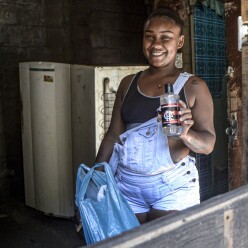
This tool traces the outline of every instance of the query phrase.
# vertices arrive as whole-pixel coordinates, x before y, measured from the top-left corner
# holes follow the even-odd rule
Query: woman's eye
[[[162,40],[165,41],[171,40],[170,39],[170,37],[168,36],[162,36]]]
[[[151,35],[146,35],[145,37],[149,40],[153,40],[155,38]]]

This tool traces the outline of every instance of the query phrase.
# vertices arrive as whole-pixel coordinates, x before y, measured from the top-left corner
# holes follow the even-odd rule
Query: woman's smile
[[[160,57],[160,56],[165,54],[165,52],[159,51],[153,51],[151,52],[152,56],[156,57]]]

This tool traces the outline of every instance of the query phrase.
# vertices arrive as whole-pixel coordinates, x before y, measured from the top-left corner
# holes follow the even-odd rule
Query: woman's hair
[[[183,0],[159,0],[156,5],[154,10],[148,17],[145,22],[145,24],[151,19],[155,17],[164,17],[172,21],[178,26],[180,27],[181,32],[182,34],[184,23],[184,19],[185,19],[187,15],[186,12],[185,1]]]

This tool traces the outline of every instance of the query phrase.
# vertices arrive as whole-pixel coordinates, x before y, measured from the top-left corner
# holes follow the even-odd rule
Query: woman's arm
[[[213,116],[214,118],[214,114],[212,97],[205,82],[201,79],[197,77],[192,77],[185,86],[185,91],[190,109],[186,107],[185,103],[181,102],[181,110],[179,113],[182,119],[183,132],[180,136],[181,139],[188,148],[194,152],[204,154],[210,154],[213,150],[216,138],[215,134]]]

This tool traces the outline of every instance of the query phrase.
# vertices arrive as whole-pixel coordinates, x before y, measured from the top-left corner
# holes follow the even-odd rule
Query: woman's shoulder
[[[128,74],[130,75],[126,75],[121,81],[120,86],[125,86],[125,85],[130,83],[133,79],[136,74]]]
[[[187,81],[185,85],[185,93],[189,103],[190,107],[192,107],[197,99],[201,100],[201,102],[207,101],[211,100],[211,94],[208,87],[206,83],[201,77],[194,75],[192,75]]]
[[[126,94],[130,85],[132,82],[136,74],[130,74],[126,76],[121,80],[119,87],[119,90],[122,97],[123,99]]]
[[[204,88],[208,86],[207,85],[205,81],[205,80],[198,76],[193,74],[190,74],[190,76],[185,85],[187,89],[188,88],[195,89],[195,90],[200,88]]]

